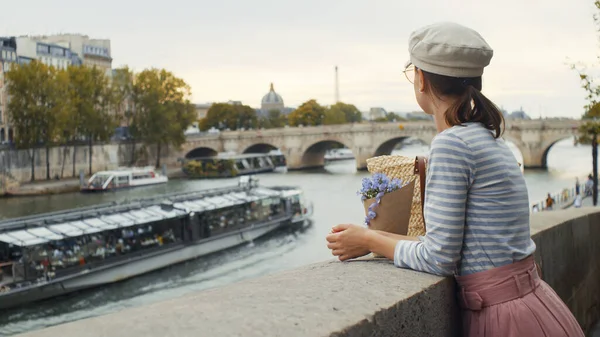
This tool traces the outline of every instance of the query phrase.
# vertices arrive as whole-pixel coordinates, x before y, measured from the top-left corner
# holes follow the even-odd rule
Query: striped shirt
[[[536,247],[530,236],[528,198],[526,183],[515,158],[503,140],[494,138],[492,132],[479,123],[467,123],[444,130],[435,137],[431,145],[427,170],[424,215],[428,233],[417,241],[400,240],[395,247],[394,265],[439,275],[464,275],[486,270],[518,261],[532,254]]]

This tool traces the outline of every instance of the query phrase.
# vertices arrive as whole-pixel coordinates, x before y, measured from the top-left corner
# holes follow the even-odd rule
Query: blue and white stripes
[[[468,123],[445,130],[435,137],[431,145],[427,171],[424,215],[428,233],[418,241],[399,241],[395,250],[395,264],[399,267],[412,269],[440,275],[464,275],[486,270],[523,259],[535,251],[535,243],[530,239],[528,196],[526,184],[514,156],[502,139],[495,139],[491,132],[478,123]]]

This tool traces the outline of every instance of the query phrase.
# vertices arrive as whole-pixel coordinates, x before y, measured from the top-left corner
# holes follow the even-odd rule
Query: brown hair
[[[446,123],[451,126],[460,125],[467,122],[478,122],[483,124],[486,128],[495,132],[495,138],[499,138],[502,134],[504,130],[504,118],[502,113],[497,106],[481,93],[482,85],[482,80],[481,76],[464,78],[444,76],[427,72],[421,69],[427,84],[434,94],[439,97],[444,96],[457,97],[458,99],[448,109],[445,113]]]

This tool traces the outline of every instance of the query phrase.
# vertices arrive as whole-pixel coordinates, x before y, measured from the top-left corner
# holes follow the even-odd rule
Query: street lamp
[[[598,197],[598,176],[597,159],[598,153],[597,149],[598,145],[597,140],[598,135],[596,125],[594,125],[593,129],[592,140],[592,148],[593,170],[593,189],[592,193],[593,199],[593,205],[596,206]],[[598,123],[594,117],[594,124]]]

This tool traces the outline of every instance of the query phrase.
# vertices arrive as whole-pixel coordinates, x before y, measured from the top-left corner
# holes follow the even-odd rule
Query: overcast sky
[[[531,116],[581,116],[585,96],[576,75],[568,66],[569,59],[594,64],[599,49],[592,19],[593,0],[498,0],[494,1],[468,0],[429,0],[413,1],[389,0],[278,0],[195,0],[118,0],[89,1],[53,0],[30,0],[5,2],[0,13],[0,35],[83,33],[96,38],[110,38],[114,67],[128,65],[136,70],[152,67],[167,68],[191,84],[195,103],[235,100],[257,107],[272,81],[288,106],[295,107],[311,97],[323,104],[332,104],[334,100],[334,65],[340,66],[340,100],[357,105],[362,111],[377,105],[391,111],[405,112],[418,109],[411,87],[401,72],[408,57],[407,42],[410,33],[421,26],[440,21],[454,21],[478,30],[494,50],[494,56],[484,75],[484,93],[499,105],[510,111],[523,107]]]

